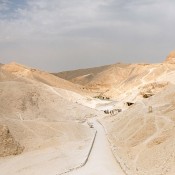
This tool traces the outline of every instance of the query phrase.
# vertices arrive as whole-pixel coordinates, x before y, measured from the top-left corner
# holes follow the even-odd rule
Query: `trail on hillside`
[[[86,165],[81,168],[65,174],[68,175],[124,175],[124,173],[121,169],[119,165],[117,163],[111,151],[110,146],[105,134],[103,127],[94,119],[93,122],[92,121],[94,127],[97,131],[97,133],[93,148],[89,158],[86,164]]]

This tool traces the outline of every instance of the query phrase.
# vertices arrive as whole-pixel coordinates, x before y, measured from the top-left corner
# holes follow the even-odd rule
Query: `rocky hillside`
[[[175,131],[175,100],[174,96],[175,92],[175,85],[169,85],[165,88],[152,97],[146,98],[141,101],[137,101],[134,105],[129,107],[128,109],[121,113],[115,116],[103,119],[103,124],[106,128],[110,141],[113,146],[113,150],[118,160],[125,171],[130,175],[147,175],[154,174],[173,175],[175,170],[175,146],[175,139],[174,135]]]
[[[116,109],[121,109],[123,111],[113,116],[107,116],[101,120],[106,129],[113,151],[118,161],[128,175],[169,175],[173,175],[175,170],[175,141],[174,137],[175,129],[175,83],[174,79],[175,71],[175,64],[170,60],[166,60],[166,62],[162,64],[150,65],[146,65],[146,69],[140,70],[148,73],[144,75],[138,74],[130,81],[125,81],[123,84],[123,89],[118,89],[123,92],[117,96],[117,100],[115,106]],[[129,107],[127,102],[131,102]],[[115,91],[113,91],[114,95]]]
[[[24,167],[31,167],[31,172],[33,167],[37,167],[37,173],[41,167],[53,166],[53,163],[58,165],[56,167],[53,171],[53,174],[61,173],[68,169],[81,165],[85,160],[94,137],[95,131],[82,123],[86,121],[86,118],[91,117],[94,115],[98,115],[98,111],[86,107],[75,102],[77,100],[81,101],[82,96],[75,92],[79,90],[79,86],[62,79],[43,71],[37,70],[13,63],[14,64],[5,65],[1,66],[0,71],[0,123],[2,127],[0,127],[0,156],[6,156],[0,162],[0,169],[3,174],[17,174],[20,172],[26,174]],[[19,154],[21,155],[11,157],[9,162],[7,156]],[[78,158],[75,161],[75,153]],[[10,169],[6,168],[10,165]],[[43,166],[36,166],[39,164]],[[48,154],[50,155],[48,159]]]
[[[2,66],[1,65],[0,74],[1,74],[0,78],[1,82],[4,77],[5,82],[7,79],[11,80],[15,79],[15,81],[20,81],[20,80],[24,81],[28,80],[40,82],[50,86],[76,91],[80,91],[79,90],[81,86],[76,85],[72,83],[61,78],[55,76],[47,72],[42,71],[37,69],[27,67],[27,66],[22,65],[15,63],[9,63],[11,64],[6,64]]]
[[[81,69],[69,71],[67,71],[56,73],[52,73],[55,75],[59,77],[74,83],[76,84],[85,85],[91,81],[96,75],[104,70],[109,67],[108,65],[106,66],[98,67],[85,69]]]
[[[136,88],[142,88],[140,87],[149,83],[162,81],[166,81],[164,76],[167,76],[167,81],[172,81],[172,78],[175,70],[174,57],[175,57],[174,52],[171,52],[167,57],[165,62],[158,64],[115,64],[100,68],[101,67],[92,69],[97,71],[97,73],[92,75],[93,74],[86,74],[88,70],[84,70],[84,75],[82,69],[81,74],[83,75],[79,76],[77,73],[77,77],[75,77],[76,74],[71,78],[70,74],[75,72],[66,72],[67,76],[61,76],[73,82],[76,79],[76,83],[84,85],[83,89],[85,89],[92,97],[99,96],[110,99],[114,99],[116,100],[121,94],[121,96],[127,91],[128,94],[131,93],[130,90]],[[61,73],[57,75],[61,75],[63,73]],[[70,75],[70,78],[66,78],[69,77]],[[86,83],[81,83],[84,82]]]

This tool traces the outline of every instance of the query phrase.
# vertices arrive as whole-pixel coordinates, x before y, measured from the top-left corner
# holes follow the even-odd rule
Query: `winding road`
[[[94,127],[97,131],[97,133],[93,148],[89,158],[86,164],[86,165],[81,168],[74,170],[68,173],[65,174],[68,175],[125,175],[116,161],[111,151],[110,146],[103,128],[96,120],[92,120],[94,121],[92,122]]]

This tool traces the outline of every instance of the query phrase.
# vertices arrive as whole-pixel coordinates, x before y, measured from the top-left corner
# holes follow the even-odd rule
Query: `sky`
[[[175,49],[175,41],[174,37],[175,25],[175,0],[0,0],[0,63],[4,63],[15,62],[48,71],[55,72],[74,69],[92,67],[120,62],[125,63],[152,63],[161,62],[165,59],[169,52]]]

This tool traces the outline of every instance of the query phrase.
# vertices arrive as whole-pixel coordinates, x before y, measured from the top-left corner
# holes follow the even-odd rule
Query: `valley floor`
[[[97,131],[97,133],[93,148],[89,158],[88,161],[85,166],[79,169],[78,169],[65,174],[67,175],[124,175],[120,167],[117,163],[111,151],[109,143],[106,137],[106,135],[102,126],[99,122],[94,119],[92,122],[94,127]]]

